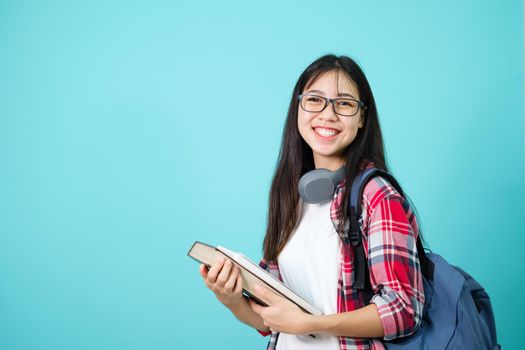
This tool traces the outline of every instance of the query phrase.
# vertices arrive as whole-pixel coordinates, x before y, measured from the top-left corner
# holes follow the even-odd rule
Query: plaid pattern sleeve
[[[410,335],[418,328],[421,322],[424,303],[424,292],[421,271],[417,251],[416,241],[418,234],[418,228],[415,216],[407,201],[383,178],[377,177],[368,183],[364,190],[362,224],[364,236],[365,251],[367,251],[371,285],[374,293],[371,303],[376,304],[385,332],[384,339],[389,340]]]

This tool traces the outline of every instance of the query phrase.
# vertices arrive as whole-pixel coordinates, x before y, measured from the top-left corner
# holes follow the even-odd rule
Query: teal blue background
[[[519,1],[443,1],[426,4],[416,1],[332,1],[248,2],[92,1],[1,1],[0,6],[0,349],[263,349],[268,340],[235,319],[203,285],[196,263],[185,255],[195,240],[226,246],[259,260],[266,219],[268,190],[278,154],[283,123],[294,83],[309,63],[328,52],[353,56],[367,74],[376,98],[391,168],[415,203],[420,213],[424,233],[432,249],[473,274],[490,292],[496,316],[500,341],[507,350],[522,347],[525,321],[523,247],[525,243],[525,201],[523,87],[523,4]]]

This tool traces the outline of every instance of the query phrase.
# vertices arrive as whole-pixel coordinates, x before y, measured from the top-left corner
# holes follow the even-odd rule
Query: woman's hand
[[[310,333],[309,329],[312,316],[304,312],[297,306],[288,300],[280,296],[273,293],[269,290],[257,285],[255,288],[255,295],[269,305],[267,307],[259,305],[250,298],[250,305],[253,311],[260,315],[264,321],[264,325],[268,326],[272,331],[281,332],[292,334],[306,334]]]
[[[242,294],[242,285],[243,280],[238,267],[233,264],[229,259],[223,259],[215,264],[209,269],[203,264],[201,264],[199,269],[202,276],[207,287],[214,292],[219,301],[229,308],[233,307],[242,302],[243,297]]]

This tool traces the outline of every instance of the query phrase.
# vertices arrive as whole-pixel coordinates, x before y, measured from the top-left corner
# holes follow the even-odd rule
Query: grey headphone
[[[345,164],[335,171],[328,170],[330,169],[321,168],[310,171],[304,174],[301,178],[298,185],[299,194],[304,201],[308,203],[319,203],[333,198],[333,196],[338,183],[344,178],[346,172],[345,169]]]

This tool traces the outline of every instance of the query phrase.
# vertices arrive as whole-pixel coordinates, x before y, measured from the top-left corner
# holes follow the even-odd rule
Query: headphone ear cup
[[[332,173],[330,170],[321,168],[310,171],[302,176],[299,182],[299,194],[304,201],[308,203],[319,203],[332,198],[337,184],[332,181]]]

